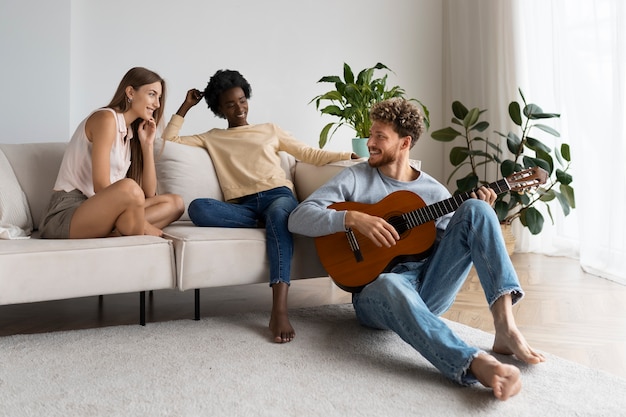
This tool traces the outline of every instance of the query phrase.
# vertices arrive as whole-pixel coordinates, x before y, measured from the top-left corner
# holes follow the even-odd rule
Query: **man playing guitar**
[[[493,189],[483,186],[478,189],[453,212],[433,220],[435,240],[428,252],[419,258],[403,257],[390,265],[372,281],[354,290],[352,302],[359,322],[366,327],[392,330],[412,346],[448,378],[462,385],[468,385],[478,382],[492,389],[496,398],[506,400],[521,390],[520,371],[516,366],[502,363],[486,352],[468,345],[455,334],[439,316],[450,307],[474,264],[493,315],[496,333],[492,351],[500,354],[515,355],[522,363],[535,364],[545,361],[544,356],[532,349],[516,326],[511,306],[520,300],[524,294],[505,247],[499,223],[492,206],[498,196]],[[370,111],[373,122],[368,143],[370,155],[369,160],[345,169],[300,204],[289,216],[289,231],[308,236],[319,237],[340,233],[349,234],[353,231],[384,254],[402,241],[404,232],[382,217],[354,209],[346,209],[329,207],[338,202],[374,204],[397,191],[409,190],[429,205],[451,197],[447,189],[432,177],[412,166],[409,153],[424,129],[422,115],[417,107],[405,99],[390,99],[374,105]],[[362,262],[364,255],[353,248],[357,262]]]

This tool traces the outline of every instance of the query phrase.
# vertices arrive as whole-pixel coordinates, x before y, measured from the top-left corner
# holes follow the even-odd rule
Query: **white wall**
[[[0,102],[0,142],[5,143],[33,142],[67,140],[69,131],[70,79],[70,0],[55,0],[54,2],[42,0],[1,0],[0,5],[0,89],[2,95]]]
[[[189,88],[204,89],[209,78],[217,69],[238,69],[252,85],[249,120],[253,124],[272,120],[306,143],[316,146],[320,129],[331,119],[323,118],[308,101],[331,86],[316,83],[321,76],[341,73],[344,61],[359,69],[381,62],[396,71],[389,81],[405,88],[409,96],[419,98],[430,108],[434,129],[442,125],[442,41],[441,36],[442,6],[438,0],[390,0],[384,3],[372,0],[308,0],[296,1],[283,0],[224,2],[217,3],[204,0],[183,0],[176,2],[161,0],[58,1],[34,0],[21,1],[3,0],[0,16],[0,56],[9,56],[14,65],[0,68],[0,91],[9,91],[2,103],[3,133],[0,142],[67,141],[76,126],[92,109],[107,104],[123,74],[132,66],[144,66],[159,72],[168,82],[166,121],[175,112]],[[413,150],[413,157],[422,160],[424,169],[441,179],[443,148],[426,134]],[[182,134],[195,133],[226,124],[218,119],[201,103],[189,113]],[[327,149],[348,149],[352,132],[347,127],[335,136]],[[10,98],[14,95],[20,97],[19,106]]]

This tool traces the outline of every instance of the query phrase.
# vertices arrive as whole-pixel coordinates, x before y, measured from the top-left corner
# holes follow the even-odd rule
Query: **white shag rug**
[[[626,380],[547,354],[548,362],[535,366],[520,366],[524,385],[521,393],[505,402],[496,401],[489,390],[481,386],[461,387],[447,380],[417,353],[392,332],[366,329],[357,324],[351,304],[299,309],[291,312],[291,320],[298,334],[294,342],[282,345],[271,343],[266,312],[204,318],[199,322],[188,320],[123,326],[41,334],[0,337],[0,416],[81,416],[304,416],[508,416],[626,416]],[[449,325],[470,344],[489,350],[493,335],[448,320]],[[513,358],[499,358],[517,364]]]

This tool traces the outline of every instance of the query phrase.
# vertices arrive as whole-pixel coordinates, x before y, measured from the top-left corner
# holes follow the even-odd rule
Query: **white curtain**
[[[570,144],[577,208],[564,218],[558,205],[551,206],[556,224],[547,221],[541,234],[533,237],[519,225],[515,228],[518,251],[528,251],[579,258],[582,268],[591,273],[626,284],[626,220],[622,212],[626,210],[626,27],[626,1],[614,0],[446,0],[444,4],[445,68],[445,104],[458,99],[469,105],[487,109],[493,129],[509,130],[505,105],[513,99],[519,99],[516,88],[521,87],[528,101],[539,105],[546,111],[560,113],[561,117],[552,126],[561,132],[560,140]]]

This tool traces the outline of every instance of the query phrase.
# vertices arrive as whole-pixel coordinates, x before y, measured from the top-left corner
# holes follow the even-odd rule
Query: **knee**
[[[457,210],[460,214],[475,218],[490,218],[497,219],[495,212],[492,206],[488,203],[482,200],[473,198],[465,201]]]
[[[197,212],[200,208],[202,206],[206,204],[205,199],[196,199],[192,200],[188,207],[188,213],[193,213]]]
[[[398,277],[388,273],[383,273],[375,280],[362,289],[362,295],[369,296],[374,296],[379,299],[382,298],[390,300],[398,299],[398,295],[401,291]]]
[[[121,180],[116,183],[121,193],[125,198],[129,206],[134,205],[143,206],[145,202],[145,195],[142,189],[137,182],[132,179],[126,178]]]
[[[177,218],[181,216],[184,213],[185,207],[183,198],[180,195],[174,194],[171,195],[172,201],[172,205],[174,208],[174,213],[178,215]]]

